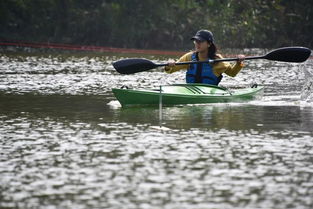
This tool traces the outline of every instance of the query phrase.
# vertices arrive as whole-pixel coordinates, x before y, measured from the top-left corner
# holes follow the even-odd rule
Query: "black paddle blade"
[[[151,61],[146,59],[132,58],[134,59],[125,59],[117,61],[113,63],[113,66],[119,73],[124,74],[131,74],[148,70],[152,69],[157,67],[159,65],[157,65]]]
[[[303,47],[283,47],[285,48],[280,48],[272,51],[265,55],[264,58],[270,60],[288,62],[298,62],[298,63],[306,61],[309,57],[311,53],[311,50],[307,48]]]

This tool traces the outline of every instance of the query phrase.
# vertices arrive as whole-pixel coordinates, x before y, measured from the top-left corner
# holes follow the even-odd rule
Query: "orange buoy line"
[[[140,54],[161,55],[183,56],[182,55],[187,52],[177,51],[153,50],[143,49],[121,48],[109,47],[99,46],[77,45],[68,44],[50,43],[29,42],[21,41],[4,40],[0,40],[0,47],[3,46],[26,47],[33,48],[60,49],[63,50],[86,51],[104,52],[117,53],[121,53]],[[226,54],[228,55],[224,54],[225,57],[236,57],[236,55]],[[313,53],[309,58],[309,59],[313,59]]]
[[[118,53],[128,53],[145,54],[166,55],[181,55],[185,52],[175,51],[152,50],[140,49],[133,49],[121,48],[109,47],[97,46],[75,45],[66,44],[50,43],[40,43],[34,42],[14,41],[0,40],[0,46],[8,46],[23,47],[38,48],[59,49],[66,50],[87,51],[107,52]]]

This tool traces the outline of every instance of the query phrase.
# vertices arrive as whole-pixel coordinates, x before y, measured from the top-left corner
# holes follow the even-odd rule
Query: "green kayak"
[[[149,89],[151,90],[143,89],[138,89],[138,90],[123,88],[120,89],[114,88],[112,90],[115,96],[122,106],[145,105],[157,105],[161,102],[165,105],[188,104],[214,103],[237,102],[241,102],[245,101],[252,100],[258,96],[262,95],[263,91],[263,87],[258,86],[254,85],[253,87],[237,89],[230,90],[226,88],[211,85],[203,84],[176,84],[174,85],[170,85],[162,86],[158,89]]]

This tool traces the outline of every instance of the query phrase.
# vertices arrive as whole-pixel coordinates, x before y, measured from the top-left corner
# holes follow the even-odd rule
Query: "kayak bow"
[[[241,102],[251,100],[260,95],[262,95],[263,87],[254,86],[254,87],[229,90],[229,89],[212,85],[202,84],[177,84],[173,85],[161,86],[162,90],[160,94],[160,89],[140,89],[136,90],[132,89],[127,89],[123,88],[119,89],[113,88],[112,90],[115,96],[122,106],[145,105],[158,105],[160,100],[160,96],[162,96],[162,103],[166,105],[187,104],[215,103],[236,102]]]

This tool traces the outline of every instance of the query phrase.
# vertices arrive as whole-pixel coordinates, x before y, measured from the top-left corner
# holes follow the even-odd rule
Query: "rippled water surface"
[[[180,209],[201,208],[313,208],[313,63],[311,59],[304,64],[298,64],[271,62],[263,60],[247,61],[246,66],[236,78],[224,78],[222,85],[229,88],[249,86],[254,83],[265,86],[264,98],[245,103],[173,106],[163,108],[161,121],[158,107],[143,107],[121,108],[111,92],[111,88],[119,88],[124,85],[133,88],[154,88],[160,85],[184,82],[184,72],[168,75],[158,69],[131,75],[119,75],[111,65],[112,61],[135,55],[89,54],[36,55],[32,54],[1,53],[0,59],[0,208],[143,208],[147,209],[158,208]],[[170,58],[150,56],[146,58],[160,63]]]

